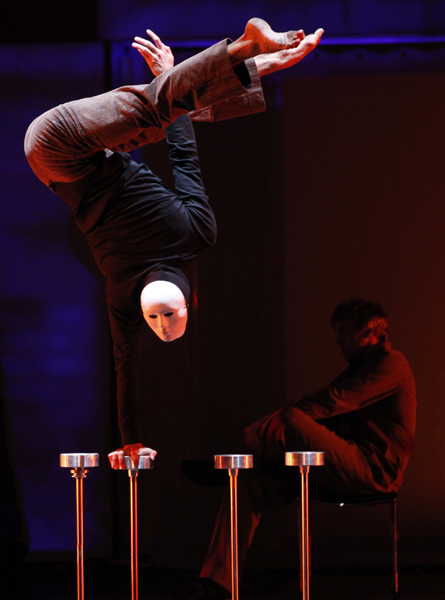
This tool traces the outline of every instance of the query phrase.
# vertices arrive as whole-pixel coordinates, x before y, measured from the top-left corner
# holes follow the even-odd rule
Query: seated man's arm
[[[330,417],[359,409],[400,391],[405,385],[415,395],[415,386],[413,376],[409,365],[405,357],[400,352],[382,352],[370,359],[361,369],[349,376],[341,376],[328,386],[311,395],[305,396],[296,402],[295,406],[315,420]]]

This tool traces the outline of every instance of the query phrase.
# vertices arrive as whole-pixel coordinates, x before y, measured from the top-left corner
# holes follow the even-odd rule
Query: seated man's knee
[[[285,427],[289,426],[294,427],[298,427],[298,425],[305,416],[303,412],[299,409],[294,406],[290,405],[283,407],[280,411],[281,419],[284,426]]]
[[[305,450],[304,441],[306,428],[305,424],[309,418],[306,414],[299,409],[293,406],[287,406],[282,409],[281,417],[283,425],[283,432],[286,451]]]

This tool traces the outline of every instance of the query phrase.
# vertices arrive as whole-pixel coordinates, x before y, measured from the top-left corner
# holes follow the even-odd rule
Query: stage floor
[[[311,600],[387,600],[391,599],[391,573],[388,569],[357,568],[314,569],[310,593]],[[5,574],[10,583],[0,596],[4,600],[76,600],[76,563],[49,563],[25,563],[19,572]],[[89,560],[85,566],[85,600],[131,600],[129,565],[102,560]],[[248,571],[240,588],[240,600],[300,600],[297,572],[286,571]],[[139,569],[139,600],[162,600],[166,598],[179,598],[179,594],[194,581],[196,573],[147,567]],[[402,568],[400,575],[400,590],[402,600],[445,600],[445,568],[413,568]]]

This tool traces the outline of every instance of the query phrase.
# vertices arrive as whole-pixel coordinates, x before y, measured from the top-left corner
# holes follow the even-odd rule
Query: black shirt
[[[203,186],[193,128],[188,115],[183,115],[166,129],[170,160],[175,178],[176,192],[171,191],[145,164],[136,164],[127,153],[105,151],[97,153],[92,159],[97,167],[95,173],[75,183],[55,183],[55,191],[69,204],[76,216],[76,223],[86,235],[95,259],[106,281],[107,302],[114,349],[115,366],[117,373],[117,393],[120,429],[124,445],[142,441],[139,419],[139,368],[141,357],[141,329],[143,318],[140,302],[140,294],[146,284],[158,279],[170,281],[180,288],[188,302],[190,288],[183,270],[195,257],[199,251],[214,244],[216,237],[216,222]]]

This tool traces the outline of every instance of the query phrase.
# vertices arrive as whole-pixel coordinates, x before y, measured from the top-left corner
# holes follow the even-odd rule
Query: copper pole
[[[77,535],[77,596],[78,600],[84,600],[84,530],[83,507],[83,480],[89,471],[84,467],[95,467],[99,466],[99,455],[96,453],[65,453],[60,455],[60,466],[66,468],[70,468],[72,477],[76,479],[76,513]]]
[[[83,468],[76,468],[71,471],[72,475],[76,480],[76,515],[77,537],[77,596],[78,600],[84,600],[84,537],[83,502],[83,480],[88,472],[88,470]]]
[[[138,470],[153,469],[152,460],[149,456],[139,456],[139,463],[136,468],[130,456],[125,456],[125,467],[118,465],[117,470],[121,470],[126,469],[130,480],[130,516],[131,538],[131,580],[132,600],[138,600],[139,596],[138,585],[138,512],[137,489]]]
[[[302,567],[302,584],[303,600],[309,600],[309,518],[308,482],[308,476],[310,467],[305,465],[306,466],[300,466],[301,480],[301,505],[302,555],[301,561]]]
[[[238,600],[239,591],[238,586],[238,526],[237,503],[237,480],[239,469],[249,468],[253,468],[253,459],[252,455],[224,454],[224,455],[214,455],[214,465],[216,469],[228,469],[230,484],[230,504],[231,526],[231,566],[232,600]]]
[[[320,466],[324,464],[324,453],[320,451],[295,451],[285,453],[285,464],[292,467],[299,466],[301,475],[301,577],[301,584],[303,595],[303,600],[309,600],[310,562],[309,527],[309,507],[308,478],[310,466]]]
[[[130,478],[130,510],[131,532],[131,578],[132,600],[138,600],[139,597],[138,592],[138,517],[137,494],[137,483],[138,471],[135,469],[129,469],[128,474]]]
[[[238,600],[238,528],[237,505],[237,483],[238,469],[229,469],[230,483],[230,502],[231,524],[231,547],[232,569],[232,600]]]

